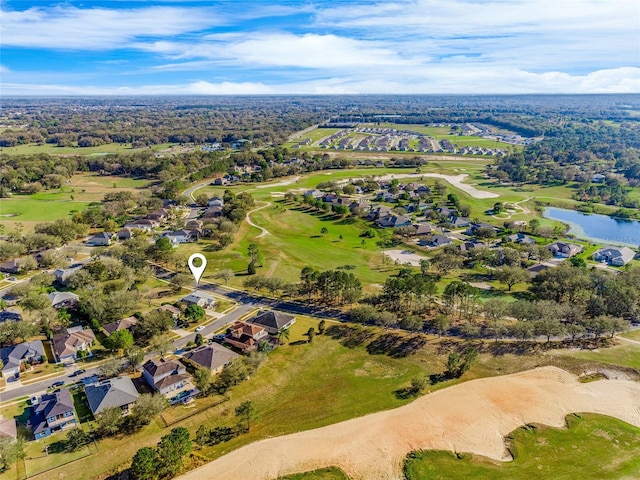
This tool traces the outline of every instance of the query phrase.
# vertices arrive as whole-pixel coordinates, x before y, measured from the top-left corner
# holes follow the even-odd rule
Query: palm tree
[[[277,337],[280,344],[284,344],[284,340],[288,340],[290,336],[290,330],[287,328],[282,327],[278,330]]]

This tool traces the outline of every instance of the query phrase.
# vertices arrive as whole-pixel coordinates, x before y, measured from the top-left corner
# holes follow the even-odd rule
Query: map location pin
[[[198,284],[206,267],[207,263],[205,256],[199,253],[195,253],[190,256],[188,260],[188,265],[196,281],[196,284]],[[198,266],[194,265],[194,259],[200,259],[202,265]]]

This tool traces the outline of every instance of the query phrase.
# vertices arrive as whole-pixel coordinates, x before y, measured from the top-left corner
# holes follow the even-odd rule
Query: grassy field
[[[589,351],[590,350],[571,351],[563,350],[556,352],[558,356],[571,357],[576,359],[608,365],[628,367],[640,370],[640,349],[638,345],[625,342],[619,342],[619,345],[611,348],[601,349]]]
[[[622,334],[623,337],[638,341],[640,341],[640,329],[638,329]]]
[[[26,155],[45,153],[55,155],[100,155],[112,153],[126,153],[138,150],[149,148],[153,150],[159,150],[167,148],[175,144],[162,144],[140,149],[133,149],[130,143],[123,144],[117,143],[106,144],[94,147],[78,147],[76,142],[72,146],[60,147],[55,144],[39,143],[41,144],[31,143],[29,144],[19,145],[12,147],[0,147],[0,153],[19,155],[19,154]]]
[[[201,449],[197,452],[208,459],[213,459],[231,450],[259,439],[323,426],[378,411],[397,407],[411,400],[397,397],[395,392],[408,386],[412,377],[442,372],[445,355],[440,350],[440,341],[430,336],[425,347],[414,355],[402,358],[382,353],[370,355],[363,344],[350,349],[328,336],[316,336],[313,344],[306,343],[304,334],[310,326],[317,326],[317,320],[305,317],[298,317],[288,344],[273,351],[268,360],[252,378],[231,390],[229,401],[185,419],[178,424],[187,427],[193,433],[201,423],[210,427],[235,424],[234,409],[243,400],[252,400],[256,406],[258,415],[249,434],[243,435],[225,444]],[[98,444],[99,451],[110,455],[94,455],[56,469],[55,476],[70,480],[90,478],[128,463],[134,452],[142,446],[155,444],[168,431],[159,421],[155,421],[141,431],[133,435],[101,440]],[[532,367],[539,362],[535,357],[524,358],[517,362],[509,354],[495,359],[481,355],[482,361],[461,380],[443,382],[428,388],[432,390],[446,387],[457,382],[488,374],[507,373]],[[2,480],[15,478],[15,469],[0,476]],[[40,480],[51,478],[50,474],[35,476]]]
[[[405,465],[405,475],[408,480],[439,480],[492,479],[527,480],[535,478],[545,478],[557,480],[595,480],[640,478],[640,429],[613,418],[588,414],[567,416],[567,429],[559,429],[542,426],[522,427],[509,436],[509,448],[515,459],[511,462],[499,462],[469,454],[454,455],[450,452],[434,451],[419,452],[409,457]]]
[[[288,475],[284,477],[281,477],[277,480],[349,480],[345,473],[339,468],[325,468],[309,472],[291,475]]]
[[[288,343],[272,352],[267,362],[248,380],[230,390],[228,401],[184,419],[189,412],[173,410],[167,412],[168,418],[177,419],[183,418],[177,425],[186,426],[192,433],[202,424],[210,427],[235,424],[234,409],[241,401],[252,400],[257,408],[257,418],[252,424],[251,432],[227,443],[198,450],[198,454],[210,460],[256,440],[320,427],[374,412],[398,407],[411,401],[396,393],[409,385],[412,377],[441,373],[444,368],[444,362],[451,346],[451,340],[426,336],[427,343],[415,353],[405,357],[394,354],[392,350],[373,348],[380,335],[397,334],[406,339],[406,333],[370,328],[371,336],[358,345],[348,347],[326,335],[315,337],[313,343],[307,343],[304,333],[312,326],[317,326],[317,320],[309,317],[298,317]],[[143,446],[155,444],[168,430],[161,421],[155,421],[136,434],[101,440],[98,444],[99,451],[110,455],[93,455],[55,469],[54,476],[70,480],[90,479],[102,473],[126,466],[135,451]],[[584,370],[584,361],[554,353],[545,356],[501,354],[495,356],[485,353],[481,354],[476,365],[460,379],[437,383],[427,388],[432,391],[471,379],[525,370],[540,365],[553,364],[576,371]],[[24,405],[5,407],[0,412],[6,416],[18,415]],[[15,479],[15,469],[0,476],[2,480]],[[51,474],[35,476],[39,480],[49,479]],[[335,477],[302,477],[298,478],[333,478]],[[50,456],[48,461],[53,462],[56,457]],[[326,475],[314,472],[307,475]]]
[[[30,195],[16,195],[7,199],[2,199],[0,206],[0,223],[8,229],[14,228],[17,222],[22,223],[26,233],[32,231],[36,223],[55,220],[61,218],[68,218],[71,213],[82,210],[87,207],[90,202],[99,202],[107,193],[121,191],[138,191],[149,185],[149,180],[107,176],[101,176],[89,173],[84,173],[72,176],[70,182],[57,189],[49,190]]]

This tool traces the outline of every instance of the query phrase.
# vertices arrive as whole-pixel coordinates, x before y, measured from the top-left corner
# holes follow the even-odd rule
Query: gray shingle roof
[[[85,392],[90,408],[94,415],[102,412],[105,408],[114,407],[121,407],[133,403],[138,399],[139,395],[133,383],[129,377],[115,377],[93,385],[86,385]]]
[[[253,318],[248,321],[252,323],[272,328],[277,329],[281,328],[293,320],[295,317],[291,315],[281,312],[268,310],[261,312]]]
[[[13,346],[4,348],[0,350],[0,358],[4,365],[2,372],[7,371],[20,366],[20,362],[33,358],[39,358],[44,356],[44,348],[42,342],[39,340],[30,342],[26,342]]]
[[[214,371],[230,362],[239,355],[226,348],[214,343],[208,345],[204,345],[186,353],[183,357],[201,366]]]

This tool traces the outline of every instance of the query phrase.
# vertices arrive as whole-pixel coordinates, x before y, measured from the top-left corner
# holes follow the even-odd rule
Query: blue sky
[[[470,93],[589,93],[640,92],[640,3],[636,0],[492,0],[290,1],[89,0],[65,2],[2,0],[0,23],[0,93],[6,95],[246,94]]]

